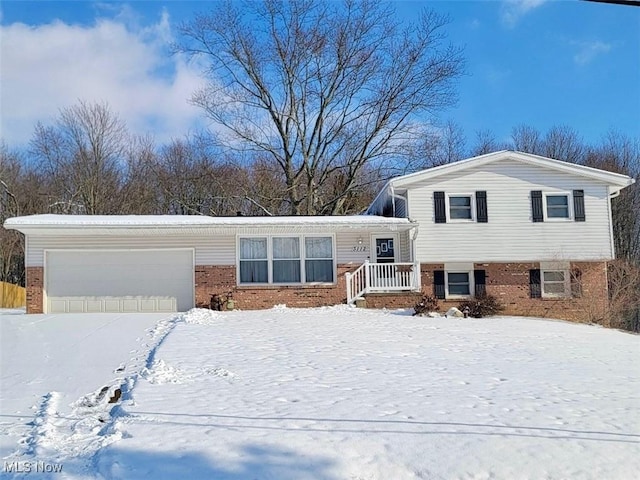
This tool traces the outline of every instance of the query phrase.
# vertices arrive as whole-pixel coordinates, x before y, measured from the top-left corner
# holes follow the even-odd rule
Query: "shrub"
[[[504,308],[498,301],[495,296],[484,294],[463,302],[458,307],[458,309],[463,312],[468,308],[468,315],[477,318],[481,318],[487,316],[495,315],[502,311]]]
[[[413,315],[419,315],[431,312],[438,311],[439,309],[438,300],[434,296],[428,295],[424,295],[419,303],[415,305],[414,309],[415,311]]]

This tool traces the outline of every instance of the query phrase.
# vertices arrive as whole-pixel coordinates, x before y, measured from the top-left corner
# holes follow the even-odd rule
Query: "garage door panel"
[[[49,300],[49,311],[69,312],[74,311],[92,312],[97,311],[109,312],[166,311],[187,310],[193,307],[193,250],[148,250],[128,251],[48,251],[46,265],[46,293]]]

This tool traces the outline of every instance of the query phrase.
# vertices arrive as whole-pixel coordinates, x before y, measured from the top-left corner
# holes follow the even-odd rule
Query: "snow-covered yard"
[[[7,477],[21,477],[14,467],[51,469],[62,464],[62,473],[37,474],[49,478],[332,479],[543,479],[632,479],[640,469],[640,336],[584,325],[514,317],[459,319],[411,317],[408,312],[359,310],[341,306],[315,309],[276,308],[265,311],[219,313],[200,310],[166,318],[160,315],[34,316],[7,314],[0,317],[2,344],[0,449]],[[118,386],[123,392],[118,404],[106,403]]]

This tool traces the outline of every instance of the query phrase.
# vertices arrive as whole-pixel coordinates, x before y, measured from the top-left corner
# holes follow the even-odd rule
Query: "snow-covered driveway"
[[[35,462],[40,461],[63,466],[62,474],[52,478],[75,478],[75,473],[84,472],[98,449],[119,437],[101,429],[113,406],[106,403],[111,392],[125,381],[136,378],[137,373],[145,367],[149,353],[171,328],[175,314],[83,314],[25,315],[23,310],[1,309],[0,317],[0,478],[10,477],[19,471],[32,476],[37,475]],[[104,387],[109,387],[103,402],[95,402],[95,408],[87,408],[87,403]],[[25,472],[31,466],[34,472]]]
[[[640,469],[640,337],[590,326],[522,318],[456,319],[411,317],[405,313],[372,311],[335,307],[309,310],[276,308],[268,311],[220,313],[196,310],[183,317],[156,351],[111,426],[122,438],[99,450],[92,463],[95,475],[106,478],[275,479],[486,479],[618,479],[635,478]]]

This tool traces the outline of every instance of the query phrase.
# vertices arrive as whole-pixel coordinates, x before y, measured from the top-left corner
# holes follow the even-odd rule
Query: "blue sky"
[[[452,120],[462,126],[470,144],[479,130],[491,130],[499,140],[507,140],[514,126],[525,124],[544,132],[554,125],[568,125],[581,134],[585,141],[595,143],[611,128],[640,139],[640,8],[579,1],[516,0],[512,1],[442,1],[428,2],[395,2],[399,17],[408,21],[425,5],[451,17],[447,31],[452,42],[465,48],[468,74],[458,82],[459,104],[441,113],[441,120]],[[178,56],[169,56],[167,45],[176,38],[176,25],[191,18],[196,11],[206,10],[212,2],[196,1],[146,1],[112,2],[3,0],[0,9],[0,135],[11,148],[27,144],[36,122],[50,123],[60,109],[82,100],[108,102],[135,133],[151,133],[161,143],[208,125],[199,110],[187,103],[190,96],[203,82],[196,67]]]

